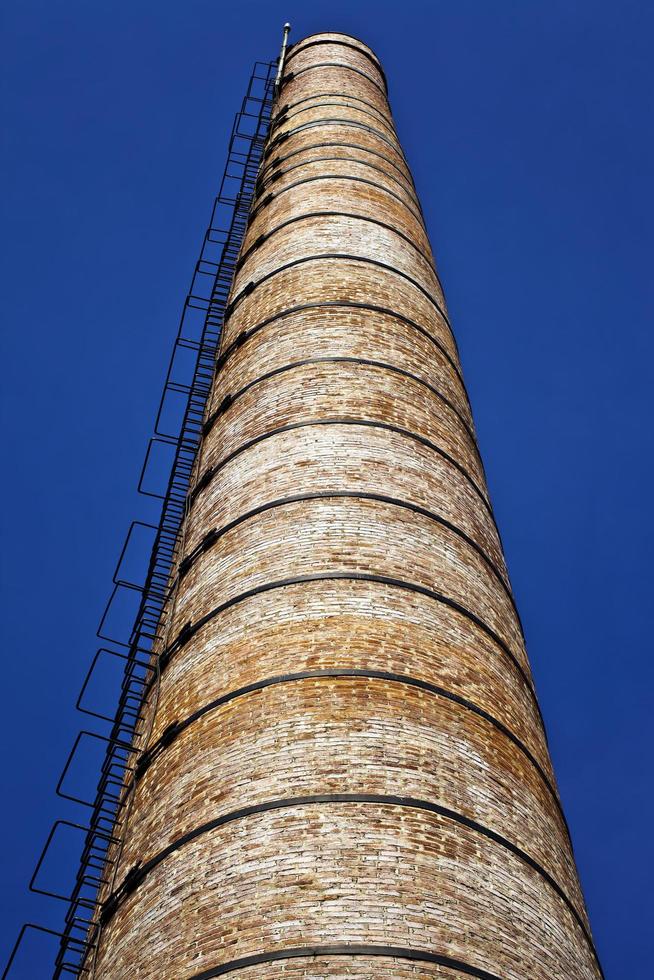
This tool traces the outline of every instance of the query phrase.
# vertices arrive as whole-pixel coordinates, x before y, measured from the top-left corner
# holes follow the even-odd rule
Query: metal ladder
[[[57,790],[59,795],[87,807],[91,813],[87,825],[58,819],[51,829],[29,886],[31,890],[65,902],[67,906],[61,932],[32,923],[23,925],[1,979],[8,978],[25,935],[33,929],[60,938],[52,978],[87,975],[101,911],[101,899],[107,895],[122,836],[126,801],[123,787],[142,750],[143,713],[158,676],[156,661],[161,649],[174,570],[180,559],[180,534],[188,503],[208,400],[211,391],[225,311],[256,190],[257,177],[270,125],[278,62],[257,62],[232,130],[226,166],[184,306],[154,426],[139,482],[139,492],[161,500],[160,518],[156,524],[135,520],[129,529],[113,578],[113,588],[98,629],[98,637],[107,644],[97,651],[85,679],[76,707],[111,726],[107,735],[88,730],[79,734],[66,762]],[[39,886],[38,878],[50,847],[62,826],[84,835],[79,866],[71,895],[59,894]],[[89,738],[107,743],[94,800],[90,802],[66,792],[65,781],[81,740]],[[113,717],[85,706],[91,677],[99,662],[109,656],[123,664],[117,709]],[[143,585],[124,578],[122,567],[138,528],[153,533],[152,549]],[[137,599],[137,611],[130,634],[122,639],[108,635],[113,605],[125,590]],[[152,458],[164,446],[173,457],[165,492],[161,493],[146,489]],[[171,399],[182,399],[183,415],[178,433],[165,432],[164,418]],[[180,376],[179,359],[190,354],[195,360],[191,378]]]

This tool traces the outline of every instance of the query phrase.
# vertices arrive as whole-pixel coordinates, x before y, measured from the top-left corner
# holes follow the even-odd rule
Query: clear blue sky
[[[4,283],[2,586],[3,723],[0,744],[6,802],[0,810],[3,872],[0,956],[4,957],[23,919],[57,923],[58,907],[26,893],[33,863],[54,817],[84,818],[84,812],[54,798],[56,777],[81,720],[73,707],[123,534],[132,518],[152,513],[136,499],[135,486],[178,316],[224,159],[227,135],[254,60],[275,57],[284,20],[293,21],[293,39],[321,30],[349,31],[369,42],[385,63],[397,124],[414,171],[449,301],[484,455],[598,947],[609,980],[647,980],[652,970],[651,884],[652,550],[652,228],[654,7],[644,0],[449,0],[396,4],[363,0],[225,4],[212,0],[57,1],[5,0],[2,11]],[[19,977],[49,976],[41,945]]]

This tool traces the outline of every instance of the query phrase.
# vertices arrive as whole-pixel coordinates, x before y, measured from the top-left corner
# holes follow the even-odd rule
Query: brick
[[[423,980],[488,975],[509,980],[596,980],[600,975],[500,540],[495,524],[456,347],[413,181],[392,121],[380,61],[362,41],[323,33],[302,40],[290,50],[221,342],[221,352],[179,547],[184,566],[173,569],[172,596],[162,621],[164,662],[151,685],[143,715],[149,755],[125,786],[121,847],[111,851],[117,887],[137,864],[147,871],[103,925],[91,976],[99,980],[188,980],[222,966],[243,980]]]

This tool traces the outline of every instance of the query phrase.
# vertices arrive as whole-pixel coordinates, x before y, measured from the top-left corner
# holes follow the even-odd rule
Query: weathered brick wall
[[[494,521],[455,344],[413,182],[387,106],[385,77],[374,54],[357,39],[317,34],[291,48],[234,287],[184,535],[184,555],[169,621],[170,642],[150,698],[150,750],[126,790],[124,840],[114,884],[138,864],[146,873],[103,924],[92,971],[105,980],[191,980],[233,974],[243,978],[503,978],[507,980],[587,980],[600,976],[499,537]]]

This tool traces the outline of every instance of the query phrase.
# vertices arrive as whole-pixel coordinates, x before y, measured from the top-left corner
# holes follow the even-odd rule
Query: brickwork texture
[[[142,873],[101,926],[91,974],[100,980],[194,980],[231,974],[243,980],[494,978],[505,980],[591,980],[600,974],[485,477],[458,355],[415,188],[389,109],[385,76],[376,55],[357,38],[323,33],[301,40],[289,49],[247,233],[234,281],[176,575],[165,655],[148,704],[150,733],[147,756],[125,787],[124,847],[114,853],[113,882],[118,890],[136,866]]]

